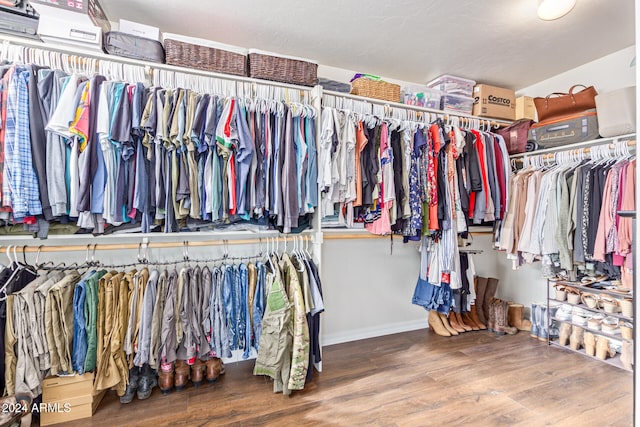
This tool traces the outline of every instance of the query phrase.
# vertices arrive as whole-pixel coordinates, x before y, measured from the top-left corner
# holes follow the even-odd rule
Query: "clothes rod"
[[[601,145],[606,142],[621,141],[631,141],[636,137],[636,133],[632,133],[613,137],[603,138],[587,141],[551,148],[510,155],[510,159],[516,159],[520,157],[533,156],[548,153],[560,152],[580,149],[596,145]]]
[[[544,151],[547,154],[535,152],[537,151],[527,153],[526,157],[531,157],[540,156],[544,160],[553,159],[555,154],[559,153],[575,151],[580,151],[584,150],[584,154],[590,154],[591,148],[597,145],[593,145],[590,147],[582,148],[572,148],[562,147],[565,149],[560,149],[560,147],[555,151]],[[629,140],[620,142],[627,142],[628,147],[635,149],[636,144],[636,140]],[[511,158],[512,161],[519,162],[524,162],[525,157],[520,157],[518,158]],[[607,144],[610,150],[615,147],[613,144]],[[603,146],[598,144],[597,147]]]
[[[295,85],[240,76],[236,76],[225,74],[175,66],[109,55],[91,50],[61,45],[51,45],[40,41],[27,39],[0,34],[0,41],[6,42],[16,45],[82,57],[88,57],[103,61],[107,61],[122,64],[135,65],[149,68],[152,70],[162,70],[185,74],[200,76],[232,81],[257,84],[261,85],[279,87],[307,92],[311,92],[314,87]]]
[[[97,250],[111,250],[138,249],[142,247],[159,249],[172,248],[219,246],[237,245],[266,244],[270,242],[281,242],[294,244],[294,236],[290,237],[267,237],[260,239],[256,238],[252,239],[199,241],[190,242],[186,241],[166,242],[157,242],[118,244],[113,244],[93,243],[85,245],[42,245],[38,246],[28,245],[12,245],[0,247],[0,251],[6,251],[9,246],[17,252],[33,253],[44,252],[63,252]],[[304,241],[311,241],[311,236],[302,236]]]
[[[323,90],[323,96],[327,95],[339,98],[345,98],[368,103],[402,109],[411,110],[419,112],[441,115],[444,121],[450,117],[457,117],[475,120],[479,120],[483,122],[489,122],[492,127],[508,126],[513,122],[480,117],[462,113],[458,113],[423,107],[382,100],[344,93],[326,90]]]

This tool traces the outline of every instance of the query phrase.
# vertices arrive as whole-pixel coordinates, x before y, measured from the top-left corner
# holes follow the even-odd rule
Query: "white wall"
[[[576,84],[593,85],[599,93],[603,93],[629,86],[635,85],[635,67],[630,66],[635,56],[635,45],[626,48],[540,82],[516,91],[517,96],[525,95],[534,97],[538,96],[543,97],[553,92],[567,92],[571,86]]]

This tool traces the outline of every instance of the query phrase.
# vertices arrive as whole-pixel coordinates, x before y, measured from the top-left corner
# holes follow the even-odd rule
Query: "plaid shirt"
[[[15,221],[23,220],[25,216],[30,216],[42,214],[37,176],[33,167],[30,139],[28,89],[29,69],[22,66],[16,66],[10,80],[6,107],[7,113],[5,127],[5,166],[11,194],[11,203]]]

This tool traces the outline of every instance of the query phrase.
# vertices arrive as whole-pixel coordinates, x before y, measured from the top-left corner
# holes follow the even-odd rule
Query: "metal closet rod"
[[[0,247],[0,251],[5,250],[10,246],[18,252],[32,253],[45,252],[87,251],[89,247],[92,251],[99,250],[141,249],[141,247],[158,249],[173,248],[218,246],[239,245],[246,245],[273,242],[289,242],[293,243],[295,237],[302,237],[304,241],[312,242],[312,237],[308,235],[297,236],[270,237],[247,239],[233,239],[229,240],[225,239],[206,241],[201,241],[147,242],[120,244],[91,243],[84,245],[41,245],[37,246],[31,245],[8,245]]]
[[[580,152],[584,151],[585,154],[589,154],[591,150],[591,147],[601,147],[606,144],[595,145],[595,144],[590,147],[582,148],[571,148],[563,147],[564,149],[559,148],[554,150],[550,149],[545,151],[545,153],[536,154],[536,151],[530,152],[524,156],[516,158],[511,158],[511,161],[519,162],[523,162],[525,157],[533,157],[540,156],[544,160],[554,159],[555,154],[560,153],[576,151],[576,152]],[[636,140],[627,140],[622,142],[626,142],[629,147],[633,147],[635,150],[636,144]],[[613,143],[607,145],[609,149],[615,148]],[[589,142],[591,145],[592,141]]]
[[[323,95],[327,95],[339,98],[345,98],[377,105],[386,106],[400,109],[411,110],[418,112],[436,114],[446,120],[450,117],[456,117],[474,120],[479,120],[483,122],[489,122],[492,127],[509,126],[513,122],[480,117],[462,113],[446,112],[442,110],[416,106],[364,97],[356,95],[326,90],[323,90]]]
[[[69,49],[63,45],[59,46],[51,45],[34,40],[24,39],[3,34],[0,34],[0,41],[5,41],[11,44],[32,48],[61,53],[79,57],[88,57],[103,61],[146,67],[152,70],[164,70],[178,73],[215,78],[223,80],[251,83],[270,86],[280,87],[295,90],[299,90],[307,92],[311,92],[314,87],[303,86],[270,81],[241,76],[237,76],[169,65],[109,55],[93,51],[80,48]]]

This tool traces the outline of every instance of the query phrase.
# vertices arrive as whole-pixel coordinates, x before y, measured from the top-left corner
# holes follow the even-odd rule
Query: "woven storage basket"
[[[400,102],[401,97],[400,94],[400,86],[398,85],[379,80],[374,80],[362,77],[352,81],[351,86],[351,93],[356,95],[378,99],[394,102]]]
[[[166,55],[166,64],[192,68],[207,71],[243,76],[247,76],[247,55],[246,50],[205,40],[191,38],[170,34],[164,34],[163,39]]]
[[[313,86],[318,83],[317,72],[317,63],[305,59],[287,56],[251,49],[249,52],[249,76],[255,78],[293,84],[308,86]]]

